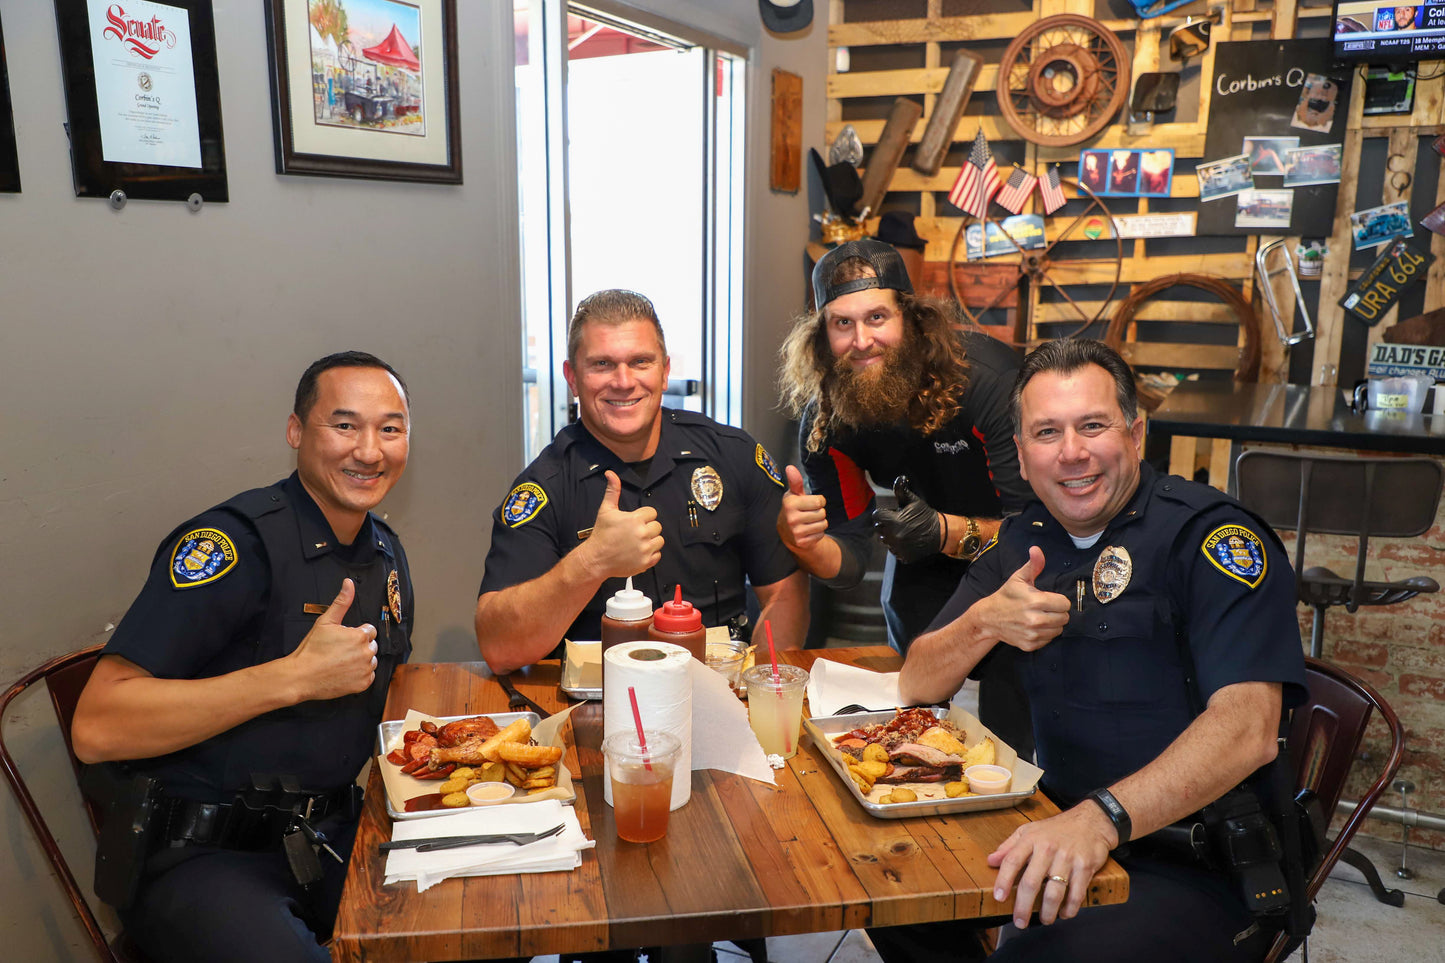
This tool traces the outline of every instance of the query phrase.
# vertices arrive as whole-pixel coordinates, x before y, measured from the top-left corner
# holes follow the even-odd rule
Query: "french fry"
[[[508,743],[498,745],[498,756],[508,763],[514,763],[526,768],[537,768],[556,764],[562,758],[563,748],[558,746],[537,746],[524,743]]]
[[[552,776],[535,777],[525,780],[520,788],[528,789],[541,788],[549,788],[555,785],[555,778]]]

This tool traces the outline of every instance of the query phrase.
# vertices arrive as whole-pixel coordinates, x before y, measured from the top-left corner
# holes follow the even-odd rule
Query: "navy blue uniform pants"
[[[129,937],[147,958],[161,963],[257,963],[326,963],[331,957],[321,942],[329,938],[339,904],[346,867],[322,853],[323,879],[306,891],[296,884],[280,846],[271,851],[245,852],[208,847],[188,847],[161,851],[151,858],[136,903],[123,915]],[[356,828],[355,821],[338,824],[329,821],[320,825],[343,860],[348,858]]]

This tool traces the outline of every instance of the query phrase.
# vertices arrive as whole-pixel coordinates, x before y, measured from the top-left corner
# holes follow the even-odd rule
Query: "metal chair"
[[[96,645],[49,661],[18,679],[0,698],[0,767],[36,837],[95,947],[98,958],[105,963],[139,963],[139,954],[119,936],[112,942],[108,940],[25,782],[5,742],[4,722],[13,700],[35,683],[43,680],[46,684],[79,789],[80,765],[74,754],[70,736],[71,724],[78,699],[98,660],[102,645]],[[85,808],[92,828],[98,833],[100,823],[96,811],[87,800]]]
[[[1347,819],[1306,882],[1306,894],[1312,903],[1339,859],[1372,876],[1374,867],[1347,845],[1396,772],[1404,751],[1404,729],[1397,715],[1373,687],[1334,665],[1312,658],[1306,658],[1306,680],[1310,695],[1308,702],[1294,710],[1287,742],[1296,770],[1296,790],[1313,790],[1320,803],[1326,826],[1334,814],[1372,713],[1377,711],[1389,730],[1390,748],[1380,772]],[[1281,933],[1266,958],[1266,963],[1276,963],[1288,939]],[[1398,901],[1392,905],[1402,905],[1404,896],[1397,893]]]
[[[1305,454],[1286,451],[1249,450],[1240,455],[1236,463],[1236,493],[1240,502],[1263,517],[1273,528],[1297,531],[1294,566],[1298,599],[1314,609],[1309,655],[1321,659],[1326,608],[1341,604],[1352,614],[1361,606],[1389,605],[1440,589],[1436,579],[1423,575],[1395,581],[1375,581],[1364,578],[1369,537],[1415,537],[1430,529],[1435,520],[1445,474],[1439,462],[1425,458],[1373,458]],[[1325,567],[1304,567],[1306,541],[1309,533],[1348,535],[1358,538],[1354,577],[1343,577]]]

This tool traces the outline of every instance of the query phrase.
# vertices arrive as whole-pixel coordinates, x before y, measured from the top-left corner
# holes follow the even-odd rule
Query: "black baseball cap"
[[[863,239],[845,243],[831,250],[816,263],[811,276],[815,307],[821,310],[826,304],[844,295],[867,289],[888,289],[911,294],[913,290],[905,264],[896,249],[887,243],[873,239]],[[856,257],[867,261],[873,268],[875,276],[857,278],[835,284],[828,283],[836,269],[844,260]]]
[[[775,33],[789,33],[799,31],[808,27],[813,17],[813,0],[759,0],[760,15],[766,28]]]

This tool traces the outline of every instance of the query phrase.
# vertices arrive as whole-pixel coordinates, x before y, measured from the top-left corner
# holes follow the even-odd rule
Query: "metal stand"
[[[1386,889],[1376,869],[1367,857],[1348,846],[1341,855],[1341,860],[1361,872],[1374,895],[1380,902],[1396,907],[1401,907],[1404,903],[1404,893],[1399,890]]]

